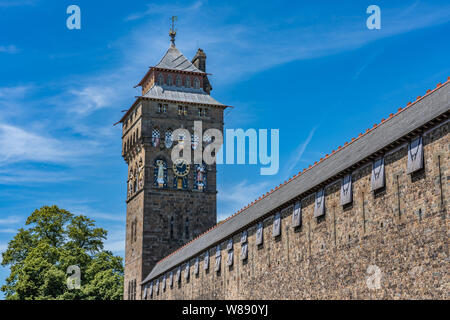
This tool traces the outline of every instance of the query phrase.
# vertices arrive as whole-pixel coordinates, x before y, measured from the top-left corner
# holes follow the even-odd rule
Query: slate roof
[[[166,53],[161,60],[155,67],[156,68],[168,69],[182,71],[188,71],[192,72],[205,73],[200,70],[192,64],[192,62],[187,59],[174,45],[171,45]]]
[[[382,119],[381,123],[366,131],[357,138],[353,138],[350,143],[346,142],[344,146],[333,152],[287,181],[268,192],[227,219],[222,223],[218,224],[161,260],[155,266],[142,283],[143,284],[162,275],[170,270],[195,256],[203,253],[208,249],[254,223],[279,207],[331,179],[354,165],[395,142],[422,126],[444,114],[448,117],[450,109],[450,76],[444,84],[439,83],[436,89],[427,91],[424,97],[418,97],[414,103],[409,102],[405,108],[400,108],[396,114],[391,114],[388,119]]]
[[[174,86],[158,85],[156,84],[146,92],[143,96],[144,98],[148,98],[160,100],[164,100],[178,102],[195,103],[211,105],[218,106],[225,106],[217,101],[208,94],[202,89],[198,89],[181,87]]]

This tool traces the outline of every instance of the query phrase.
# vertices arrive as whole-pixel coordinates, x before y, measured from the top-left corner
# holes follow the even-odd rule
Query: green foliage
[[[1,266],[10,266],[10,274],[1,288],[8,300],[66,300],[70,299],[103,300],[117,300],[122,299],[123,285],[123,266],[121,257],[114,256],[111,252],[103,250],[103,242],[106,238],[108,232],[101,228],[96,228],[94,221],[83,215],[75,216],[71,213],[56,206],[45,206],[33,212],[26,221],[26,229],[21,228],[15,236],[9,243],[7,250],[3,252]],[[81,287],[77,289],[69,289],[67,282],[68,277],[67,270],[68,266],[78,266],[81,271]]]

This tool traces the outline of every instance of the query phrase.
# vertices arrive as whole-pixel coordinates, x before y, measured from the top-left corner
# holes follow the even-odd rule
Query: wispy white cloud
[[[14,234],[17,233],[17,230],[12,228],[7,228],[5,229],[0,229],[0,233]]]
[[[13,116],[16,117],[21,114],[27,94],[29,94],[34,91],[34,85],[28,84],[30,85],[21,85],[10,87],[0,87],[0,110],[2,111],[0,114],[0,119],[6,119]]]
[[[20,98],[23,98],[28,90],[30,90],[30,86],[18,86],[14,87],[1,87],[0,90],[0,102],[4,100]]]
[[[288,166],[283,171],[284,175],[287,176],[291,176],[294,172],[294,167],[295,169],[302,158],[302,157],[307,147],[312,139],[315,132],[317,128],[317,126],[315,126],[315,127],[311,129],[306,140],[299,144],[287,162]]]
[[[107,239],[104,244],[104,249],[107,250],[114,252],[112,253],[119,254],[124,253],[125,249],[125,230],[121,224],[120,227],[114,228],[109,228],[110,231],[108,232]]]
[[[81,115],[86,115],[94,111],[107,107],[112,107],[111,102],[116,95],[116,91],[111,88],[103,87],[88,86],[78,89],[70,90],[70,94],[74,97],[70,102],[72,106],[70,110]]]
[[[75,214],[80,215],[85,215],[96,220],[116,221],[125,223],[126,218],[124,213],[105,212],[101,212],[97,210],[95,210],[90,207],[85,205],[80,205],[74,206],[68,205],[68,210]]]
[[[21,6],[33,6],[37,4],[41,1],[39,0],[0,0],[0,8],[18,7]]]
[[[262,183],[253,183],[246,180],[242,180],[242,181],[231,186],[223,186],[219,187],[218,197],[218,201],[222,203],[223,212],[218,212],[218,220],[224,219],[260,196],[265,192],[270,185],[270,182],[266,181]]]
[[[59,140],[34,133],[19,127],[0,123],[0,150],[3,150],[0,154],[0,165],[2,164],[21,161],[34,161],[56,163],[64,162],[75,155],[75,151],[71,151],[63,144]],[[76,153],[80,152],[76,149]]]
[[[199,45],[207,52],[214,52],[214,59],[208,62],[209,71],[220,76],[216,79],[220,82],[232,81],[275,66],[298,60],[315,58],[356,49],[380,39],[448,22],[450,21],[450,6],[442,6],[437,9],[435,6],[417,2],[412,5],[382,10],[382,29],[374,32],[367,29],[364,22],[365,16],[350,16],[342,19],[331,27],[327,20],[313,25],[303,25],[294,27],[290,24],[280,25],[278,21],[261,21],[253,19],[251,23],[246,24],[234,23],[224,23],[228,16],[232,16],[236,12],[209,7],[207,3],[197,2],[191,5],[179,5],[167,4],[149,5],[147,10],[127,17],[126,21],[147,18],[144,24],[140,25],[124,42],[129,53],[134,59],[126,58],[127,63],[133,61],[140,64],[158,60],[162,56],[154,57],[154,53],[161,52],[160,47],[168,44],[167,31],[159,26],[168,26],[167,12],[183,12],[176,44],[184,53],[193,54]],[[221,12],[220,16],[217,15],[217,10]],[[214,82],[216,77],[212,76]]]
[[[168,11],[176,14],[182,9],[183,13],[187,14],[195,12],[202,7],[202,1],[197,1],[192,4],[187,6],[182,6],[171,4],[154,4],[154,3],[146,5],[147,9],[143,10],[144,11],[134,13],[124,18],[124,21],[132,21],[141,19],[150,15],[157,15],[162,14],[166,15]]]
[[[9,166],[3,169],[0,169],[0,185],[16,185],[26,186],[39,184],[60,183],[68,181],[74,181],[80,179],[80,177],[71,173],[67,171],[56,171],[32,169],[22,169],[15,166]]]
[[[4,225],[15,224],[23,220],[22,219],[22,218],[18,216],[10,216],[6,218],[1,218],[0,221],[0,225]]]
[[[18,53],[20,50],[14,45],[1,45],[0,48],[0,53],[4,53],[13,54]]]

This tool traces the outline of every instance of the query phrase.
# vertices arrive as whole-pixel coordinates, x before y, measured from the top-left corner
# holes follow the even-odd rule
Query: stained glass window
[[[166,148],[170,148],[171,147],[173,143],[172,136],[172,130],[170,129],[168,129],[165,134],[165,144]]]
[[[156,147],[159,145],[160,141],[160,133],[159,129],[155,128],[154,128],[152,132],[152,144],[155,148]]]

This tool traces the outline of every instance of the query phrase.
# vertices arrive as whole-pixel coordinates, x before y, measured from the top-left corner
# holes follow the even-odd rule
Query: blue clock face
[[[184,177],[185,176],[189,173],[190,167],[186,160],[182,159],[177,159],[173,164],[173,170],[175,175],[180,177]]]

